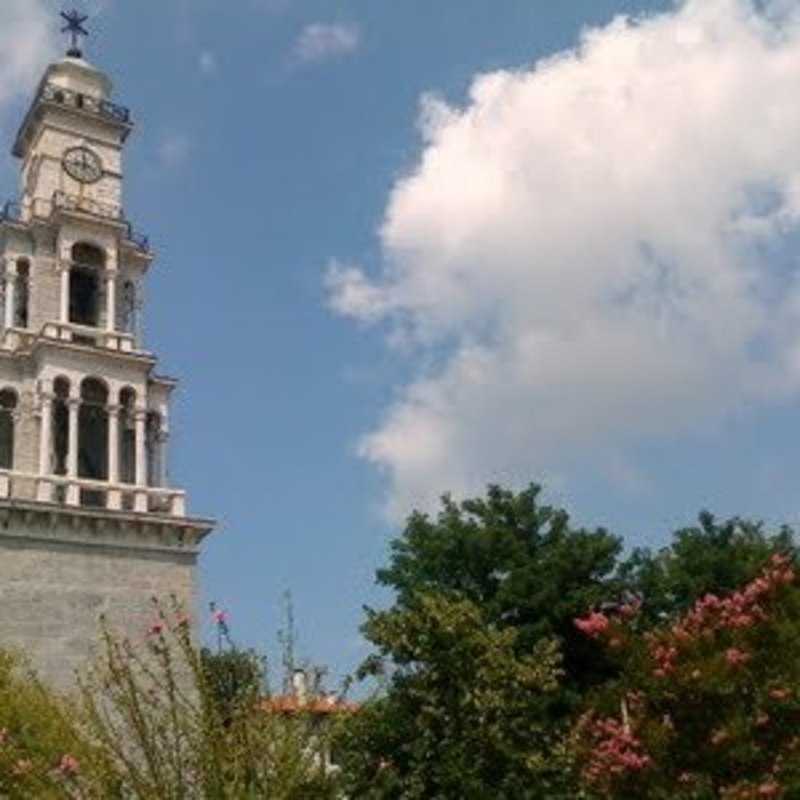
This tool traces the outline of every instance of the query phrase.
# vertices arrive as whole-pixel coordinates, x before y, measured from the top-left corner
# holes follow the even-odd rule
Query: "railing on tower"
[[[90,215],[121,222],[126,225],[126,239],[138,249],[144,252],[151,252],[149,237],[135,230],[130,222],[126,220],[123,212],[120,207],[98,201],[92,198],[71,195],[59,190],[54,193],[52,201],[52,208],[83,213]]]
[[[105,203],[92,198],[68,194],[59,190],[53,193],[52,203],[54,209],[63,209],[69,211],[76,211],[113,220],[123,220],[123,210],[118,206]]]
[[[0,209],[0,222],[18,222],[22,220],[22,209],[20,204],[15,201],[7,201]]]
[[[38,99],[42,101],[56,104],[105,117],[124,124],[130,124],[131,118],[130,109],[107,100],[103,100],[58,86],[51,83],[47,83],[42,86]]]

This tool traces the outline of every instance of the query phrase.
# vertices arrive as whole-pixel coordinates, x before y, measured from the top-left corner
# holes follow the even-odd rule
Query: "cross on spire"
[[[68,33],[71,37],[71,46],[67,53],[69,57],[82,58],[82,52],[80,48],[80,36],[88,37],[89,33],[82,25],[90,18],[74,9],[71,11],[64,11],[60,12],[60,16],[67,23],[62,29],[62,33]]]

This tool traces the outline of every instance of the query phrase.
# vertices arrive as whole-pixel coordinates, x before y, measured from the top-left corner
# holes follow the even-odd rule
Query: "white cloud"
[[[350,23],[337,23],[333,24],[319,23],[312,23],[303,29],[295,43],[293,50],[294,59],[301,63],[315,63],[347,55],[357,50],[361,39],[361,32],[357,25]]]
[[[41,76],[48,61],[53,59],[58,53],[55,32],[53,11],[41,0],[3,0],[0,30],[0,112],[3,105],[21,94],[29,93]]]
[[[218,64],[216,56],[212,51],[202,51],[199,57],[198,64],[201,73],[205,75],[215,75],[218,69]]]
[[[328,275],[335,310],[366,322],[387,319],[389,339],[413,343],[417,374],[359,446],[362,456],[386,471],[390,484],[389,510],[400,514],[449,490],[476,491],[488,480],[522,483],[549,470],[562,475],[593,460],[613,483],[647,484],[620,452],[643,437],[671,437],[719,422],[738,409],[790,396],[800,389],[800,9],[797,0],[769,2],[759,12],[747,0],[689,0],[670,13],[637,20],[619,18],[605,28],[586,31],[578,48],[528,68],[477,75],[463,108],[430,96],[423,99],[420,121],[424,147],[414,170],[393,186],[380,234],[384,256],[381,274],[371,279],[358,269],[337,267]]]
[[[163,166],[167,168],[176,168],[181,166],[185,162],[189,155],[191,147],[191,142],[184,134],[171,132],[164,135],[158,147],[158,156]]]

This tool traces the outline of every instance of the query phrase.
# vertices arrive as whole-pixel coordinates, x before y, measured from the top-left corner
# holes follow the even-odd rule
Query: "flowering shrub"
[[[729,800],[794,797],[800,789],[800,597],[795,567],[787,556],[775,555],[755,580],[726,597],[706,595],[681,618],[650,631],[640,629],[635,607],[627,606],[606,614],[592,612],[574,623],[585,635],[602,642],[620,663],[622,677],[599,695],[574,729],[573,740],[580,758],[583,783],[598,796],[610,798],[725,798]]]
[[[72,700],[56,697],[19,669],[18,663],[0,653],[0,797],[4,800],[56,799],[85,800],[129,799],[142,800],[269,797],[278,800],[326,800],[338,797],[335,777],[326,770],[323,752],[327,743],[310,718],[298,713],[290,719],[263,712],[259,681],[239,682],[236,693],[219,693],[225,662],[216,663],[212,671],[195,645],[188,617],[177,608],[169,612],[154,602],[153,619],[136,643],[102,630],[102,656],[79,680],[78,697]]]

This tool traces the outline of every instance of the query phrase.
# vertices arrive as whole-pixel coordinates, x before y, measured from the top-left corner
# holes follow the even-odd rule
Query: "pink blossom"
[[[165,625],[163,621],[159,620],[151,625],[148,630],[148,635],[153,636],[159,636],[163,633],[165,629]]]
[[[774,688],[769,691],[769,696],[774,700],[780,701],[784,701],[788,699],[791,695],[790,691],[784,688]]]
[[[586,618],[580,619],[575,619],[574,623],[576,627],[591,638],[597,638],[608,630],[610,622],[607,616],[600,612],[591,612]]]
[[[726,742],[730,737],[727,731],[723,729],[718,729],[712,733],[710,738],[711,744],[717,746]]]
[[[751,655],[746,652],[734,647],[735,648],[730,648],[726,651],[725,656],[727,663],[732,667],[737,668],[744,665],[751,659]]]
[[[228,612],[224,610],[214,610],[212,617],[213,621],[218,625],[223,625],[227,623],[229,618]]]
[[[58,772],[65,777],[74,777],[79,771],[79,762],[75,757],[69,754],[64,754],[61,759],[58,768]]]

